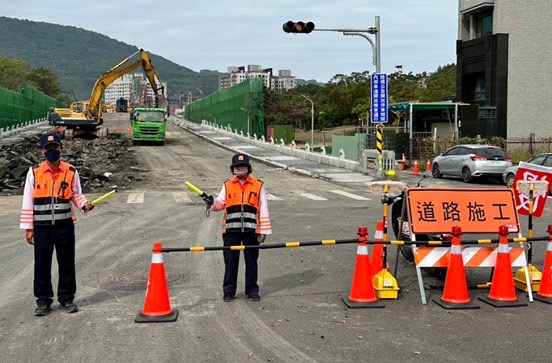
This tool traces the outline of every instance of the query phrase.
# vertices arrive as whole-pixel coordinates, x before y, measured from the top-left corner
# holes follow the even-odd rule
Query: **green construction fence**
[[[218,91],[213,94],[185,106],[185,119],[196,123],[200,123],[204,120],[225,127],[230,127],[234,131],[241,131],[245,134],[255,135],[259,138],[266,133],[264,122],[263,104],[264,100],[264,87],[263,80],[259,78],[253,78],[238,84],[230,88]]]
[[[22,87],[19,92],[16,92],[6,89],[0,87],[0,130],[7,130],[27,124],[36,122],[43,120],[47,117],[48,109],[55,106],[61,106],[58,101],[53,98],[46,95],[32,86],[27,85]]]

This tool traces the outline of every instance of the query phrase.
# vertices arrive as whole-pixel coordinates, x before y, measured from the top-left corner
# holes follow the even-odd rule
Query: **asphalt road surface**
[[[187,180],[208,193],[216,194],[230,174],[229,165],[232,153],[171,124],[166,146],[137,146],[136,150],[150,174],[149,182],[138,189],[123,192],[97,206],[88,219],[80,218],[77,223],[77,304],[81,310],[74,315],[57,310],[57,301],[50,315],[38,318],[33,315],[35,304],[32,293],[33,249],[24,241],[24,232],[18,229],[21,196],[0,198],[0,356],[3,362],[110,362],[114,361],[133,362],[440,362],[550,362],[549,317],[552,306],[536,301],[525,307],[498,309],[476,300],[477,295],[487,295],[489,290],[472,290],[469,294],[482,309],[447,311],[430,301],[441,296],[441,290],[427,290],[428,305],[421,304],[415,269],[400,260],[397,277],[401,290],[398,300],[385,300],[385,309],[348,309],[340,299],[349,297],[357,246],[353,244],[262,250],[259,258],[261,302],[248,301],[243,291],[243,266],[240,270],[238,297],[228,304],[222,301],[223,260],[221,251],[168,253],[163,255],[171,304],[180,314],[175,323],[135,324],[134,317],[143,308],[153,243],[159,240],[164,247],[221,246],[221,213],[213,213],[207,218],[201,199],[183,185]],[[370,194],[365,183],[334,183],[297,174],[264,163],[253,162],[253,175],[266,182],[274,234],[269,236],[266,243],[356,238],[358,226],[367,225],[373,237],[373,229],[383,213],[380,196]],[[535,236],[544,236],[551,211],[549,203],[543,218],[534,221]],[[536,242],[533,263],[542,270],[546,244]],[[489,271],[469,271],[468,283],[476,283],[488,278]],[[395,247],[390,247],[391,265],[395,258]],[[439,284],[430,276],[424,276],[427,282]],[[54,284],[58,278],[54,262]],[[520,299],[526,301],[526,295],[519,292]]]

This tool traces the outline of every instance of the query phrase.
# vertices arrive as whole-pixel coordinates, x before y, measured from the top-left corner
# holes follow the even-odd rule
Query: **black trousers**
[[[72,223],[59,224],[48,226],[34,226],[34,293],[38,305],[51,305],[53,301],[53,292],[51,278],[51,273],[53,253],[55,248],[58,267],[58,272],[59,276],[57,293],[58,301],[62,304],[72,303],[75,295],[76,289],[75,254],[75,239],[74,224]]]
[[[240,251],[223,250],[225,266],[225,271],[223,285],[223,291],[225,296],[233,296],[236,294],[239,263]],[[257,285],[258,269],[257,261],[259,254],[259,249],[246,249],[244,249],[244,254],[246,270],[245,277],[245,293],[248,295],[256,295],[259,291],[259,286]],[[253,233],[224,233],[223,238],[224,246],[235,246],[243,244],[245,246],[258,245],[257,234]]]

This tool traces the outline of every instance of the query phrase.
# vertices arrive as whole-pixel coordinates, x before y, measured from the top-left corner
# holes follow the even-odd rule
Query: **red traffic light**
[[[289,33],[303,33],[307,34],[313,31],[315,27],[314,23],[313,22],[309,22],[305,23],[300,21],[301,22],[297,22],[289,21],[285,23],[284,23],[282,28],[284,32]]]

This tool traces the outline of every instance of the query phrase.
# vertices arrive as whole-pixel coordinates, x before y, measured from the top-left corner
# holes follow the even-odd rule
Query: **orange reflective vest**
[[[34,225],[51,225],[69,223],[75,219],[72,208],[71,201],[73,196],[72,185],[76,169],[68,163],[61,161],[59,167],[59,172],[57,180],[53,180],[52,171],[42,165],[44,162],[39,165],[33,167],[34,181],[34,204],[33,209]]]
[[[249,176],[245,184],[241,185],[237,178],[225,182],[226,198],[226,204],[225,208],[222,233],[236,233],[240,232],[260,234],[259,207],[259,202],[260,192],[264,182]]]

